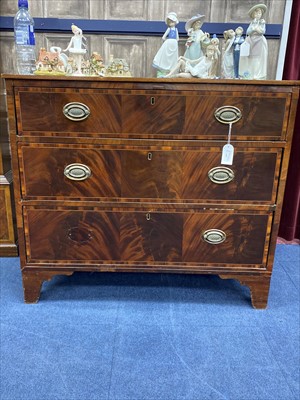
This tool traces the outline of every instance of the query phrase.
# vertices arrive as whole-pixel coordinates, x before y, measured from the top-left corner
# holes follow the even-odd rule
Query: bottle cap
[[[18,0],[18,6],[19,8],[22,7],[28,8],[28,0]]]

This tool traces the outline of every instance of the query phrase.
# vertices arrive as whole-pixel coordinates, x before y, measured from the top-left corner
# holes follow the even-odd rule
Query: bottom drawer
[[[28,262],[92,264],[101,263],[107,264],[151,266],[166,264],[175,266],[180,264],[185,268],[210,264],[229,264],[242,265],[255,264],[257,268],[265,266],[266,260],[267,244],[266,238],[272,219],[272,213],[259,212],[219,211],[200,210],[194,213],[189,212],[161,212],[129,211],[123,208],[117,211],[95,210],[67,210],[36,209],[32,207],[24,207],[24,214],[27,258]]]

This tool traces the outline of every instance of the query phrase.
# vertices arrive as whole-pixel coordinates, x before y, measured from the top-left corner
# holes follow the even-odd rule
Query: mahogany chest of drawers
[[[6,75],[6,82],[20,255],[25,301],[29,303],[38,301],[42,283],[57,274],[71,275],[75,271],[103,271],[216,274],[223,278],[233,278],[250,287],[253,307],[266,308],[285,184],[299,88],[298,82],[197,80],[124,78],[120,79],[12,76]],[[233,163],[221,164],[222,148],[229,141],[234,147]]]

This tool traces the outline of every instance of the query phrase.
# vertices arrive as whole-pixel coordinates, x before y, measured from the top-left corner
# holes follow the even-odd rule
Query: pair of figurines
[[[222,77],[227,79],[229,78],[233,79],[235,78],[239,78],[239,63],[240,59],[241,47],[245,40],[243,36],[244,29],[240,26],[235,29],[236,30],[231,29],[224,31],[223,36],[224,34],[224,48],[222,64]]]
[[[186,43],[186,49],[183,57],[179,57],[178,52],[178,46],[179,36],[176,26],[179,22],[176,13],[172,12],[167,15],[165,21],[168,27],[162,38],[163,43],[154,58],[152,66],[157,69],[157,77],[190,77],[211,78],[216,77],[218,60],[220,55],[219,46],[219,40],[215,35],[211,40],[209,34],[201,30],[205,16],[198,14],[194,16],[186,22],[185,26],[188,36]]]
[[[266,25],[265,21],[262,17],[268,8],[263,4],[257,4],[248,11],[248,14],[252,20],[246,32],[246,39],[243,38],[243,28],[241,27],[236,28],[235,31],[231,29],[224,32],[224,38],[225,42],[224,49],[222,67],[222,77],[227,78],[258,79],[261,80],[267,78],[267,71],[268,49],[267,41],[264,35],[266,30]]]

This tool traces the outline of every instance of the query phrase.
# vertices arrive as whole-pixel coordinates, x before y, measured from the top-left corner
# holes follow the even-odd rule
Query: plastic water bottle
[[[18,5],[19,9],[15,16],[14,21],[14,32],[16,53],[17,69],[20,74],[32,74],[36,68],[35,63],[36,59],[35,52],[34,22],[28,10],[28,0],[18,0]]]

